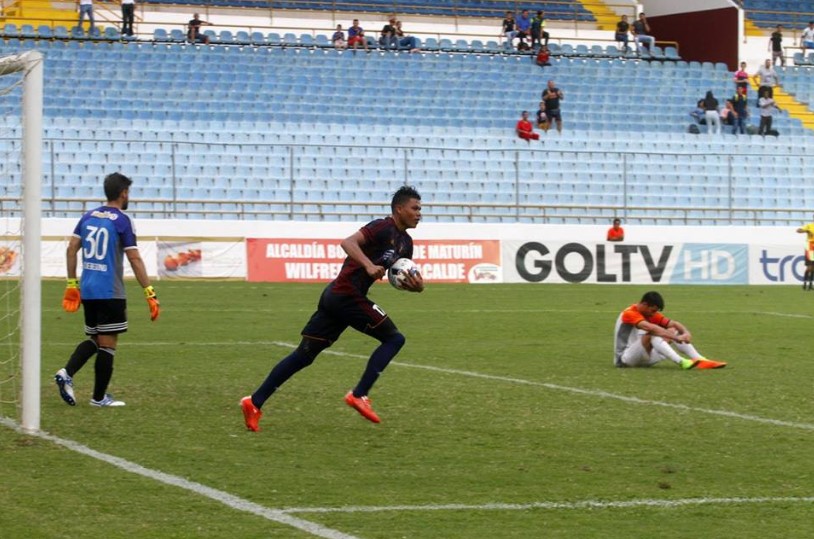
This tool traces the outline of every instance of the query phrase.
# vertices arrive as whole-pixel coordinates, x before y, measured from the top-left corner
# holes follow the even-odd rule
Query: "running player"
[[[56,373],[55,378],[62,399],[73,407],[76,403],[72,378],[95,354],[95,381],[91,405],[99,407],[125,406],[124,402],[116,400],[106,392],[112,375],[118,335],[127,330],[126,297],[123,279],[123,259],[126,255],[137,280],[142,287],[150,309],[151,321],[158,319],[160,307],[137,247],[135,231],[131,219],[124,211],[128,208],[129,190],[132,180],[119,173],[112,173],[103,180],[107,204],[85,213],[75,228],[67,249],[67,283],[62,306],[68,312],[77,312],[81,303],[84,309],[85,333],[89,338],[78,345],[65,366]],[[82,267],[81,280],[77,283],[77,263],[80,250],[82,254]]]
[[[649,367],[667,358],[684,369],[713,369],[725,367],[726,363],[705,359],[691,343],[692,337],[690,331],[681,323],[663,316],[660,311],[664,309],[664,300],[658,292],[652,291],[644,294],[639,303],[633,304],[622,312],[615,323],[614,366],[619,367]],[[689,357],[683,359],[676,350]]]
[[[803,278],[803,290],[811,290],[814,285],[814,221],[801,227],[796,230],[797,233],[806,233],[805,263],[805,270]]]
[[[339,274],[323,291],[316,310],[301,332],[301,341],[297,348],[274,367],[261,385],[252,395],[244,397],[241,401],[245,424],[249,430],[258,431],[262,407],[268,398],[293,375],[313,362],[320,352],[332,345],[349,326],[378,340],[380,344],[373,352],[356,387],[345,395],[344,401],[371,422],[379,423],[380,419],[372,408],[367,395],[381,373],[405,343],[405,338],[385,312],[367,297],[369,289],[374,282],[384,276],[387,269],[399,258],[412,258],[413,242],[406,230],[416,227],[421,217],[421,197],[413,187],[403,186],[392,196],[390,217],[371,221],[340,243],[347,255]],[[404,282],[404,289],[413,292],[421,292],[424,286],[421,274],[408,276]]]

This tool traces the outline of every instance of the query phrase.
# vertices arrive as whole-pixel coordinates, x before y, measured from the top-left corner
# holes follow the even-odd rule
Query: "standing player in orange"
[[[664,307],[664,300],[658,292],[652,291],[644,294],[639,303],[632,304],[620,314],[615,324],[614,363],[615,367],[649,367],[665,359],[669,359],[685,370],[694,368],[703,369],[715,369],[725,367],[726,363],[705,359],[691,343],[692,336],[688,328],[676,320],[669,319],[660,313]],[[683,358],[678,352],[688,356]]]
[[[814,221],[801,227],[796,230],[797,233],[806,233],[805,263],[806,267],[803,279],[803,290],[811,290],[814,285]],[[808,287],[806,287],[806,283],[808,283]]]

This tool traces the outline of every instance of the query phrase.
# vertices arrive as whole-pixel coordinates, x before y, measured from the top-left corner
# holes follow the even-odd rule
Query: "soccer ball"
[[[403,281],[406,279],[407,275],[416,275],[419,271],[418,267],[411,259],[405,258],[400,258],[393,263],[388,270],[387,274],[390,284],[395,288],[401,290],[403,289]]]

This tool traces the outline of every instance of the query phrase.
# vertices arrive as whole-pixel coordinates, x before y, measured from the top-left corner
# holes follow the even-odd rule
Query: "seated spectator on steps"
[[[502,22],[501,36],[505,37],[504,49],[511,50],[514,48],[513,39],[517,36],[517,32],[515,29],[515,24],[514,15],[511,11],[507,11]]]
[[[419,52],[419,45],[418,40],[414,36],[406,35],[403,30],[401,21],[396,21],[395,33],[397,41],[397,45],[399,49],[405,49],[411,52]]]
[[[539,50],[536,56],[535,62],[539,67],[551,66],[550,59],[550,52],[547,46],[543,45]]]
[[[651,30],[644,13],[640,13],[639,19],[632,24],[632,29],[637,48],[637,52],[641,55],[643,45],[647,45],[648,50],[652,51],[655,44],[655,38],[650,34]]]
[[[800,45],[804,50],[810,49],[814,49],[814,21],[810,21],[808,27],[803,30],[800,39]]]
[[[195,13],[190,21],[189,20],[188,27],[187,38],[190,43],[198,43],[209,44],[209,37],[201,32],[200,28],[205,25],[211,27],[211,23],[204,21],[199,18],[199,14]]]
[[[545,20],[544,13],[541,9],[532,20],[531,27],[532,48],[542,45],[548,45],[550,35],[545,29]]]
[[[519,120],[516,126],[516,130],[518,137],[527,141],[534,140],[539,140],[539,135],[533,131],[533,126],[528,119],[529,114],[528,111],[523,111],[521,120]]]
[[[621,20],[617,24],[615,34],[615,41],[623,43],[623,51],[626,53],[630,51],[629,44],[629,33],[630,27],[627,15],[622,15]]]
[[[523,10],[519,16],[516,21],[517,29],[517,33],[516,37],[521,41],[519,42],[525,44],[525,40],[531,38],[531,27],[532,21],[528,10]],[[520,49],[519,44],[517,49]]]
[[[397,48],[398,40],[396,36],[396,19],[392,16],[384,27],[383,27],[379,41],[380,46],[384,48]]]
[[[735,130],[737,125],[737,113],[734,108],[734,102],[730,99],[725,100],[725,105],[720,114],[720,119],[723,126],[733,126],[733,134],[735,134]]]
[[[348,30],[348,40],[347,45],[355,50],[360,43],[367,52],[368,49],[367,41],[365,37],[363,28],[359,24],[358,19],[354,19],[353,24]]]
[[[345,39],[345,35],[342,29],[342,25],[338,24],[334,33],[331,40],[334,47],[338,49],[344,49],[347,47],[347,43]]]

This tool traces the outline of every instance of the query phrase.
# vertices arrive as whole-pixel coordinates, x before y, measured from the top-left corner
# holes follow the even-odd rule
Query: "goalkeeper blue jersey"
[[[130,217],[117,208],[102,206],[86,213],[79,221],[72,235],[81,239],[81,269],[80,290],[83,299],[126,299],[123,278],[123,259],[125,250],[137,248],[135,230]]]

